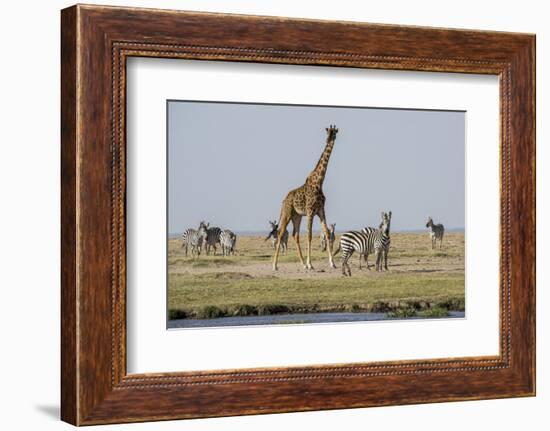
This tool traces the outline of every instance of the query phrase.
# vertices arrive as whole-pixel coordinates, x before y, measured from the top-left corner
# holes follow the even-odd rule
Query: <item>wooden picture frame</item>
[[[61,42],[62,234],[61,416],[63,421],[78,425],[346,408],[526,396],[535,395],[535,35],[401,26],[110,7],[78,5],[62,10]],[[488,357],[470,357],[277,368],[128,375],[126,371],[125,196],[126,187],[125,164],[125,64],[130,56],[334,66],[361,68],[491,74],[500,76],[501,164],[500,355]]]

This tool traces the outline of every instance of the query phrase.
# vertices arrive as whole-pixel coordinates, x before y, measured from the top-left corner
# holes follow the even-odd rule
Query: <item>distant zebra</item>
[[[429,233],[432,245],[432,249],[434,249],[438,239],[439,241],[439,247],[441,250],[444,233],[444,228],[443,224],[434,224],[434,223],[431,217],[428,217],[428,220],[425,226],[430,229]]]
[[[187,257],[189,248],[191,249],[191,253],[194,257],[195,251],[199,257],[201,252],[202,246],[204,241],[207,236],[207,231],[205,226],[201,223],[198,230],[190,228],[185,231],[182,236],[182,248],[185,248],[185,254]]]
[[[213,247],[215,256],[217,250],[216,245],[220,243],[220,235],[222,230],[218,227],[209,227],[210,223],[205,223],[204,221],[200,224],[206,228],[207,235],[204,241],[204,245],[205,249],[207,255],[209,255],[211,247]]]
[[[376,258],[376,271],[382,270],[382,261],[384,261],[384,268],[388,271],[387,260],[390,244],[390,225],[392,212],[387,213],[382,212],[382,221],[378,229],[372,228],[365,228],[360,231],[352,231],[344,233],[340,239],[340,248],[342,251],[342,274],[351,276],[351,270],[348,261],[352,254],[357,251],[359,255],[359,263],[361,269],[361,256],[369,257],[367,256],[374,251]]]
[[[329,225],[329,235],[330,243],[334,245],[335,237],[335,228],[336,224],[334,223]],[[327,245],[326,237],[325,236],[324,232],[321,232],[320,237],[320,242],[321,248],[323,252],[326,251]]]
[[[276,221],[268,221],[271,226],[271,230],[267,237],[266,237],[264,241],[266,241],[270,238],[272,238],[272,246],[275,250],[277,240],[278,232],[278,222]],[[288,242],[289,232],[285,228],[285,231],[282,237],[281,242],[281,249],[283,253],[286,253]]]
[[[236,242],[237,238],[236,234],[229,230],[223,230],[220,234],[220,243],[222,251],[222,256],[227,256],[235,253]]]

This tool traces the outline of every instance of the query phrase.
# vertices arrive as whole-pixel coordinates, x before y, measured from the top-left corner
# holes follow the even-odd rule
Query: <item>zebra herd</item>
[[[389,270],[387,262],[390,244],[390,228],[392,212],[387,213],[381,212],[382,220],[378,229],[370,227],[363,228],[361,231],[350,231],[343,234],[340,239],[340,245],[334,254],[342,250],[342,273],[351,277],[351,271],[348,262],[352,254],[356,251],[359,256],[359,268],[360,270],[363,257],[369,270],[368,255],[374,253],[376,260],[375,266],[377,271],[381,271],[383,266],[385,270]],[[430,216],[425,226],[429,229],[429,234],[433,250],[439,240],[439,247],[441,250],[444,232],[444,228],[443,224],[435,224]],[[332,235],[330,241],[334,241]]]
[[[371,253],[375,255],[375,267],[377,271],[388,270],[388,256],[390,245],[390,230],[392,211],[381,213],[381,222],[378,228],[366,227],[360,230],[347,231],[341,235],[339,246],[334,255],[342,252],[342,273],[346,276],[351,276],[351,270],[348,262],[353,254],[357,252],[359,259],[359,269],[362,269],[363,258],[369,271],[368,257]],[[237,237],[235,233],[227,229],[223,230],[218,227],[210,227],[210,223],[201,221],[197,229],[187,229],[182,236],[182,247],[187,255],[189,250],[192,256],[200,256],[202,249],[209,255],[212,250],[215,256],[219,244],[223,256],[234,255]],[[440,250],[445,230],[443,224],[435,224],[429,216],[426,225],[428,229],[433,250],[439,241]],[[321,233],[320,242],[322,251],[326,251],[327,246],[332,246],[335,241],[335,223],[329,225],[329,239]],[[272,247],[275,248],[279,231],[279,225],[276,221],[269,221],[270,231],[264,241],[272,238]],[[286,229],[281,238],[281,250],[285,254],[288,246],[289,233]]]
[[[231,254],[235,254],[235,250],[237,237],[235,233],[227,229],[223,230],[218,227],[210,227],[210,223],[201,221],[197,230],[190,228],[185,231],[182,236],[182,247],[185,251],[185,256],[190,250],[193,257],[195,254],[199,257],[203,248],[208,256],[212,249],[215,256],[217,249],[217,245],[220,245],[223,257]]]

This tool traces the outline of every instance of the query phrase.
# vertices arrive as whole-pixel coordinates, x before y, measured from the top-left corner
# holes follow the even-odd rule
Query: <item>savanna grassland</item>
[[[270,240],[265,243],[262,236],[238,236],[235,255],[225,257],[220,254],[207,256],[203,251],[200,257],[185,256],[180,239],[170,239],[168,250],[168,306],[170,319],[195,318],[204,319],[229,316],[266,315],[284,313],[347,312],[382,312],[395,317],[443,317],[450,311],[463,311],[465,294],[464,275],[464,233],[449,233],[445,235],[442,249],[432,250],[427,233],[392,233],[389,257],[389,271],[378,272],[374,270],[374,255],[369,256],[370,270],[358,268],[358,257],[355,253],[351,259],[352,277],[343,277],[340,266],[342,257],[338,254],[335,259],[336,269],[329,268],[327,254],[320,249],[318,236],[314,237],[312,259],[314,270],[307,271],[300,266],[293,240],[289,238],[288,251],[280,257],[279,270],[273,273],[271,264],[273,252]],[[302,239],[302,249],[305,255],[305,241]],[[340,240],[337,234],[335,249]]]

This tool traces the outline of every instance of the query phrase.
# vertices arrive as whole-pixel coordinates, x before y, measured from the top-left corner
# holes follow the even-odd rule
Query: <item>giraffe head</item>
[[[335,141],[338,130],[335,125],[330,125],[330,127],[328,128],[326,128],[327,136],[327,142]]]

